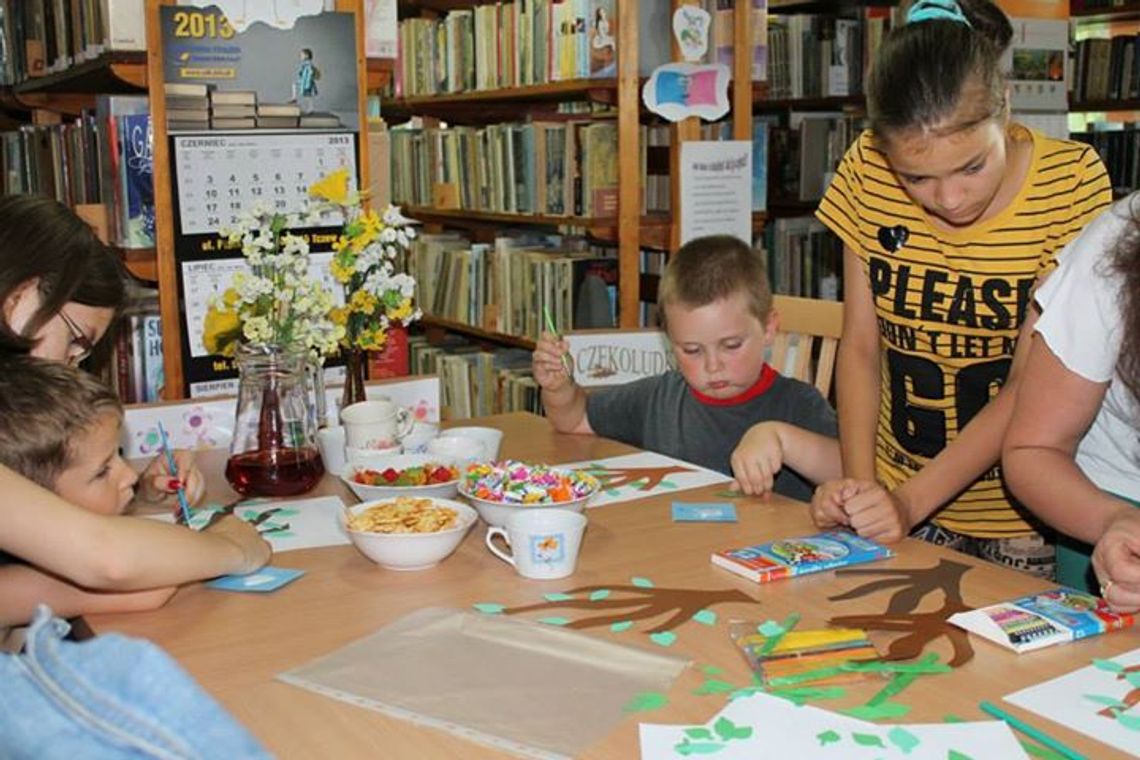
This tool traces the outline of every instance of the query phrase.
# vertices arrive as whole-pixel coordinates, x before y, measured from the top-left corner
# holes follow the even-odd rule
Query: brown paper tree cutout
[[[599,480],[603,491],[635,484],[642,490],[650,490],[659,486],[668,475],[698,471],[693,468],[680,465],[670,465],[655,467],[622,467],[614,468],[591,465],[584,470]],[[645,481],[644,485],[639,481]]]
[[[753,598],[741,591],[733,589],[714,590],[602,585],[576,587],[563,593],[569,595],[584,594],[581,598],[544,602],[505,609],[501,612],[509,615],[565,609],[574,609],[596,611],[607,613],[583,618],[566,623],[566,628],[579,629],[607,626],[618,622],[650,619],[672,612],[672,616],[646,632],[653,634],[670,630],[692,618],[697,612],[717,604],[735,602],[756,602]],[[599,600],[590,600],[587,595],[600,589],[627,595],[619,598],[609,597]]]
[[[927,645],[941,637],[947,638],[953,646],[954,655],[948,664],[957,668],[972,659],[974,652],[965,631],[946,622],[951,615],[973,609],[964,604],[960,590],[962,576],[970,569],[969,565],[943,559],[939,564],[929,568],[888,570],[854,569],[836,571],[839,576],[881,577],[828,599],[833,602],[860,598],[896,587],[884,614],[861,614],[833,617],[828,622],[835,626],[904,633],[889,644],[885,660],[909,660],[920,656]],[[942,608],[929,612],[915,612],[925,596],[940,590],[944,596]]]
[[[1106,707],[1096,714],[1115,720],[1118,712],[1130,709],[1140,703],[1140,688],[1133,688],[1120,700],[1126,707],[1122,710]],[[1125,668],[1117,673],[1117,680],[1126,680],[1128,675],[1132,673],[1140,672],[1140,665],[1134,665]]]

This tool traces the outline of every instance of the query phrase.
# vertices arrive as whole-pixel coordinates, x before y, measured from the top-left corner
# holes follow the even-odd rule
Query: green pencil
[[[547,306],[543,305],[543,311],[548,331],[557,338],[560,336],[557,331]],[[570,362],[570,358],[568,353],[563,353],[560,357],[561,363],[568,376],[572,377],[572,370]]]
[[[1070,760],[1087,760],[1086,756],[1070,748],[1036,728],[1024,722],[987,701],[982,701],[979,705],[981,710],[1005,722],[1010,726],[1043,745],[1059,753]]]

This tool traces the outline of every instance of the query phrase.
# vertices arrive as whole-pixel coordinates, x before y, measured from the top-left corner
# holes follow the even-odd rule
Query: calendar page
[[[240,134],[200,134],[173,136],[181,235],[214,234],[235,222],[242,209],[251,209],[257,201],[265,202],[274,212],[285,213],[298,211],[306,205],[310,185],[333,170],[344,167],[350,169],[350,189],[356,189],[356,153],[353,134],[269,133],[256,132]],[[330,213],[321,218],[320,226],[341,225],[340,214]]]

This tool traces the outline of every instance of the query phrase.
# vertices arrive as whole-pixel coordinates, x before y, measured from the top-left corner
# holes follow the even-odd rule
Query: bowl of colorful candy
[[[460,477],[460,470],[452,460],[426,454],[394,454],[381,457],[370,458],[367,462],[349,462],[341,477],[357,496],[364,501],[388,498],[397,496],[455,498]]]
[[[599,481],[587,472],[538,464],[532,464],[511,460],[489,463],[475,463],[467,466],[459,485],[459,493],[472,503],[488,526],[502,526],[510,515],[522,509],[558,508],[581,512],[600,487]]]

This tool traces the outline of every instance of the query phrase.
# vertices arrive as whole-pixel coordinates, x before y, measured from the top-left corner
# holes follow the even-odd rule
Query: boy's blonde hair
[[[712,235],[693,239],[684,245],[670,258],[659,284],[658,297],[658,314],[662,328],[666,328],[666,310],[668,306],[680,304],[690,308],[701,307],[740,293],[746,294],[749,312],[762,323],[766,323],[772,307],[772,295],[762,256],[738,238],[728,235]]]
[[[73,440],[90,430],[102,415],[112,413],[120,417],[124,408],[114,392],[88,373],[61,363],[24,355],[0,355],[0,463],[48,489],[53,489],[56,479],[72,465],[75,452]]]

